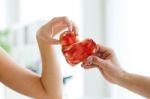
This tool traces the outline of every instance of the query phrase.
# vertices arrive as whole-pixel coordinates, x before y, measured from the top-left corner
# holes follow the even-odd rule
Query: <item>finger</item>
[[[89,64],[83,63],[82,62],[81,67],[90,66]]]
[[[96,56],[90,56],[94,59],[91,60],[93,60],[93,64],[95,64],[99,66],[101,67],[99,68],[103,68],[106,63],[105,60],[102,59]]]
[[[78,29],[76,24],[72,21],[71,20],[72,26],[72,31],[74,31],[76,35],[77,37],[78,35]]]
[[[98,67],[94,65],[89,65],[81,64],[81,67],[85,68],[83,69],[88,69]]]
[[[99,51],[100,49],[99,45],[98,47],[97,45],[96,52],[92,55],[94,55],[98,57],[102,57],[102,55],[102,54],[104,54]]]
[[[94,64],[89,64],[91,65],[82,63],[81,66],[82,67],[98,67],[98,66]]]
[[[72,31],[72,24],[70,20],[65,16],[61,16],[63,17],[56,17],[52,19],[50,23],[47,24],[50,24],[52,28],[55,29],[55,28],[63,26],[64,27],[68,27],[68,30],[71,31]],[[52,26],[53,26],[54,27],[52,27]],[[53,32],[52,31],[52,33],[53,33]]]
[[[108,52],[105,52],[102,57],[104,59],[105,59],[112,54]]]
[[[72,22],[65,16],[66,17],[62,17],[64,18],[64,22],[67,26],[69,31],[72,31]]]
[[[54,25],[58,23],[67,24],[69,23],[69,19],[65,16],[60,16],[62,17],[55,17],[49,22],[47,23],[50,24]]]
[[[98,57],[101,58],[103,54],[104,53],[97,52],[93,54],[93,55]]]
[[[96,44],[96,54],[100,49],[100,48],[99,44]]]
[[[84,65],[92,65],[92,57],[90,57],[86,58],[86,59],[82,61]]]
[[[96,67],[87,66],[82,68],[87,69],[91,69]]]
[[[56,35],[60,33],[67,28],[64,24],[63,26],[60,26],[53,28],[51,33],[53,34],[50,36],[54,37]]]
[[[98,44],[97,45],[99,48],[99,52],[103,53],[109,50],[109,48],[105,46]]]
[[[94,54],[92,55],[95,55],[103,59],[106,59],[114,55],[114,51],[110,48],[106,47],[102,45],[97,44],[97,52]]]

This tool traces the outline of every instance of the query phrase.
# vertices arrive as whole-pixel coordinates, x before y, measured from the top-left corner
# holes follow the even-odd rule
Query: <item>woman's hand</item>
[[[89,57],[85,60],[83,62],[82,67],[86,69],[95,67],[99,67],[98,68],[101,72],[103,76],[104,76],[106,80],[110,81],[112,83],[118,83],[120,79],[124,76],[125,73],[123,69],[122,69],[117,61],[114,51],[111,49],[101,45],[97,45],[97,52],[93,55]]]
[[[63,17],[56,17],[54,18],[50,21],[44,25],[38,30],[37,34],[37,38],[51,44],[59,44],[59,40],[58,39],[54,39],[54,36],[58,34],[59,33],[60,33],[66,29],[68,29],[70,31],[75,31],[73,32],[77,33],[77,28],[73,22],[66,17],[65,16]]]
[[[73,22],[66,17],[55,17],[47,23],[45,24],[38,30],[37,35],[37,41],[38,43],[41,56],[42,64],[42,72],[40,80],[42,84],[46,94],[46,98],[39,98],[42,99],[62,99],[62,77],[59,62],[60,62],[57,58],[55,52],[55,50],[53,46],[49,46],[55,44],[59,44],[60,42],[59,40],[54,38],[57,34],[62,32],[66,30],[67,28],[67,30],[76,32],[76,27]]]

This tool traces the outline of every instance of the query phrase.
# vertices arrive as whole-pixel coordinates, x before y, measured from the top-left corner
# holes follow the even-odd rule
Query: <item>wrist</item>
[[[36,38],[38,45],[44,47],[45,46],[46,47],[50,47],[48,46],[53,45],[51,44],[40,36],[37,35]]]
[[[44,38],[44,32],[43,32],[40,30],[39,30],[36,35],[36,39],[39,43],[40,42],[44,44],[50,44],[48,41],[48,37],[45,36]]]
[[[120,85],[121,86],[122,86],[128,81],[129,77],[129,73],[123,70],[120,76],[119,76],[116,84]]]
[[[38,31],[36,37],[37,41],[39,42],[39,41],[47,44],[52,45],[60,44],[60,41],[49,36],[51,35],[47,34],[46,34],[43,32]]]

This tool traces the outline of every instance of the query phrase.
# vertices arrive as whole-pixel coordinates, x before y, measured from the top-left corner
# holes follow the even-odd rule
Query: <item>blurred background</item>
[[[74,21],[77,25],[79,29],[79,35],[81,39],[83,38],[90,37],[94,39],[97,43],[106,45],[114,49],[121,64],[123,68],[129,72],[150,76],[150,61],[149,63],[150,55],[150,10],[150,0],[0,0],[0,46],[4,48],[18,63],[35,72],[41,74],[41,64],[39,55],[39,51],[37,45],[35,37],[37,29],[43,24],[47,21],[56,16],[67,16]],[[56,53],[62,69],[64,80],[63,93],[64,99],[144,99],[144,98],[125,89],[115,85],[113,85],[106,81],[101,75],[98,70],[94,69],[84,71],[80,66],[72,67],[67,64],[60,50],[60,46],[56,46]],[[0,85],[0,99],[31,99],[12,90],[1,84]]]

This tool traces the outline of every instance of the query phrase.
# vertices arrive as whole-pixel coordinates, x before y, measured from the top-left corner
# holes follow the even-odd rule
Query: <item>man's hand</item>
[[[122,69],[117,61],[115,54],[113,50],[107,47],[101,45],[97,45],[97,51],[94,55],[90,56],[85,60],[83,61],[82,66],[83,68],[87,69],[95,67],[97,67],[105,78],[107,80],[112,83],[118,83],[119,80],[123,77],[125,73],[123,69]]]

